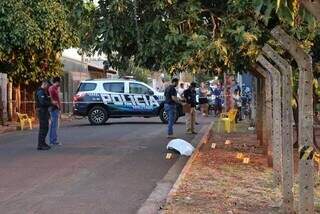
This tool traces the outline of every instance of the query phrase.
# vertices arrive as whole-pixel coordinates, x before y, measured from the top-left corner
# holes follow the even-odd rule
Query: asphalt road
[[[0,135],[0,213],[7,214],[35,213],[44,214],[69,214],[73,213],[98,214],[102,213],[119,214],[126,214],[135,213],[147,198],[154,188],[157,182],[163,178],[176,159],[165,160],[166,145],[169,141],[166,137],[166,126],[159,122],[158,118],[130,118],[126,119],[111,119],[105,126],[89,126],[87,120],[78,120],[62,125],[59,131],[60,141],[64,144],[60,147],[55,147],[49,151],[36,151],[37,130],[9,133]],[[180,118],[180,123],[175,126],[175,135],[190,142],[194,136],[185,134],[184,118]],[[198,129],[210,122],[211,118],[203,118],[200,115]]]

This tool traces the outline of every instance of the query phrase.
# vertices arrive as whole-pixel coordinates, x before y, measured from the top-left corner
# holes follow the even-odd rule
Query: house
[[[112,69],[106,70],[104,69],[102,60],[95,60],[91,61],[90,59],[82,59],[80,60],[76,58],[72,58],[68,56],[62,56],[63,71],[64,71],[62,80],[61,91],[61,96],[63,104],[63,109],[62,109],[64,113],[68,113],[72,112],[72,101],[81,81],[89,79],[108,78],[112,79],[118,77],[118,72]]]

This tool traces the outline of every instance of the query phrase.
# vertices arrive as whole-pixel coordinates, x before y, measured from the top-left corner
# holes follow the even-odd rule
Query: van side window
[[[104,90],[108,92],[119,93],[124,93],[124,83],[113,82],[111,83],[104,83],[103,86]]]
[[[95,83],[81,83],[78,89],[78,93],[79,92],[94,91],[96,88],[97,84]]]
[[[130,83],[129,86],[129,92],[133,94],[149,94],[150,89],[147,87],[141,84],[135,83]]]

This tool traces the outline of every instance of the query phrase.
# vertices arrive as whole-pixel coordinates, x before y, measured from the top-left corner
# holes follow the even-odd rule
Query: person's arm
[[[61,110],[61,102],[59,94],[60,92],[60,87],[58,87],[57,91],[58,105],[59,110]]]
[[[56,96],[56,92],[53,87],[50,87],[48,91],[49,91],[49,94],[51,98],[51,103],[55,106],[59,107],[58,104],[59,103],[55,100]]]
[[[177,104],[179,102],[177,96],[171,96],[172,100],[176,102]]]
[[[171,98],[174,102],[179,103],[178,96],[177,98],[177,93],[175,89],[176,88],[172,88],[170,92],[171,96]]]

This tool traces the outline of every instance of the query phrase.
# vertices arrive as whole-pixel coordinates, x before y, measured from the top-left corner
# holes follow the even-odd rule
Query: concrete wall
[[[114,74],[109,74],[108,76],[105,72],[95,71],[89,71],[88,68],[88,64],[80,61],[68,58],[63,57],[62,60],[63,65],[64,65],[63,69],[64,71],[63,80],[61,88],[61,96],[63,104],[63,112],[67,113],[71,113],[72,111],[72,106],[73,96],[75,95],[81,81],[88,80],[86,79],[108,78],[113,78],[118,75]]]
[[[2,122],[6,121],[8,117],[7,112],[7,85],[8,83],[7,74],[0,73],[0,111],[2,115],[0,115],[0,119],[4,119],[3,120]]]

